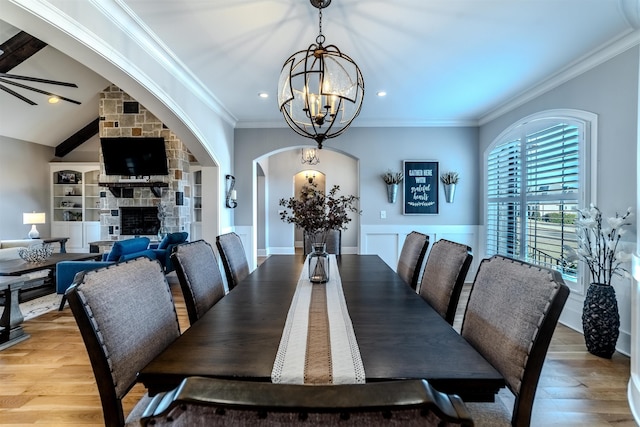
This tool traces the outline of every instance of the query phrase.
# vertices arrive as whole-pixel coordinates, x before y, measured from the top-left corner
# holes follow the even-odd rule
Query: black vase
[[[619,334],[620,319],[615,291],[614,287],[595,283],[591,283],[589,287],[584,302],[582,317],[584,335],[586,346],[589,352],[597,356],[605,358],[611,358],[614,352]]]

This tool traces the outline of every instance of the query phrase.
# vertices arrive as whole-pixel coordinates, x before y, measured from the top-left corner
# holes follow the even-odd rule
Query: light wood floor
[[[77,426],[103,426],[102,413],[97,389],[86,351],[72,315],[68,307],[62,312],[54,311],[23,323],[31,338],[0,353],[0,425],[24,426],[36,424],[46,426],[70,425]],[[582,335],[560,325],[556,331],[544,366],[534,407],[532,426],[636,426],[628,408],[626,392],[629,375],[629,358],[617,353],[609,360],[598,358],[586,352]],[[172,285],[181,327],[189,325],[179,285]],[[129,394],[125,402],[125,412],[129,411],[144,391],[141,386],[136,386]]]

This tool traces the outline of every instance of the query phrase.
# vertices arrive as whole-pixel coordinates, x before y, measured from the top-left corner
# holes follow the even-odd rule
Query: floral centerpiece
[[[630,225],[631,208],[628,208],[625,214],[604,219],[601,210],[591,204],[589,208],[578,210],[579,216],[577,221],[578,249],[577,256],[588,267],[591,281],[584,301],[582,319],[585,342],[588,351],[597,356],[607,358],[611,358],[615,350],[619,333],[620,320],[615,289],[611,285],[612,279],[615,275],[628,277],[629,273],[622,265],[630,259],[630,254],[618,249],[621,237],[625,231],[624,227]]]
[[[623,216],[616,213],[614,217],[607,218],[605,223],[602,212],[591,203],[590,208],[578,210],[579,216],[577,221],[578,229],[578,255],[588,268],[590,273],[591,282],[609,286],[614,275],[628,277],[629,273],[622,265],[631,259],[631,254],[617,249],[620,239],[626,230],[622,227],[631,225],[628,219],[632,215],[629,207]]]
[[[356,206],[359,198],[353,195],[343,196],[336,196],[341,187],[335,184],[327,194],[317,188],[315,184],[302,186],[299,197],[292,197],[288,199],[280,199],[279,204],[287,209],[280,213],[281,220],[293,224],[302,229],[308,238],[314,243],[325,243],[329,230],[347,230],[346,226],[351,220],[349,213],[360,213]]]
[[[355,206],[359,198],[353,195],[345,196],[336,196],[340,186],[335,185],[327,194],[317,188],[315,184],[302,186],[299,198],[280,199],[279,205],[289,209],[281,212],[280,216],[283,221],[294,224],[304,230],[305,238],[311,242],[314,251],[309,255],[309,280],[313,283],[326,283],[329,279],[329,264],[328,255],[325,250],[327,236],[330,230],[346,230],[346,226],[351,220],[349,212],[361,213]]]

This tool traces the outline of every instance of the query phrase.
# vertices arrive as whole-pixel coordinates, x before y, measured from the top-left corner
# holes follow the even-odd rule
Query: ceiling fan
[[[14,96],[31,105],[37,105],[37,103],[7,87],[6,85],[10,85],[18,87],[57,98],[57,99],[80,105],[81,102],[50,92],[13,81],[11,80],[19,80],[56,85],[60,86],[73,87],[77,88],[77,84],[44,79],[43,79],[0,72],[0,89]]]

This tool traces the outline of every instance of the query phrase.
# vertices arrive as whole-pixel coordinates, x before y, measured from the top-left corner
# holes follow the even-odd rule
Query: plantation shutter
[[[520,249],[518,228],[520,212],[521,174],[521,144],[520,139],[515,139],[498,146],[491,152],[488,158],[487,173],[488,206],[487,219],[487,242],[489,255],[498,254],[514,257],[518,256]]]
[[[487,165],[487,250],[489,255],[499,254],[553,268],[575,277],[576,267],[573,259],[577,248],[574,222],[580,194],[580,156],[581,128],[574,124],[545,121],[546,125],[524,126],[518,129],[518,137],[512,137],[497,146],[489,153]]]

